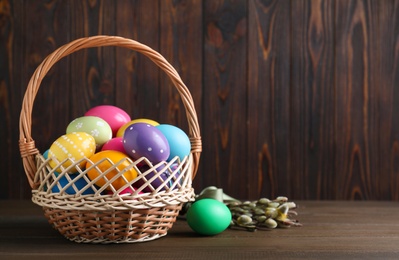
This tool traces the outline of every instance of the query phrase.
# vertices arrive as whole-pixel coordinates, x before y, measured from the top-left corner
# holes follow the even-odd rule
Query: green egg
[[[75,119],[67,126],[66,133],[68,134],[74,132],[85,132],[90,135],[95,139],[96,145],[97,147],[101,147],[101,146],[112,138],[112,129],[106,121],[101,118],[94,116],[84,116]]]
[[[186,215],[187,222],[191,229],[200,234],[203,235],[209,236],[218,234],[224,231],[230,224],[232,218],[231,213],[228,207],[220,201],[213,199],[206,198],[195,202],[189,209]]]

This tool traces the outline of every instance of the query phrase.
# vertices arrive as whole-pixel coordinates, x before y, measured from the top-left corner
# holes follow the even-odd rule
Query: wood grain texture
[[[13,96],[11,86],[13,82],[12,68],[14,59],[12,51],[13,35],[12,5],[7,1],[1,0],[0,3],[0,36],[2,40],[0,43],[0,57],[5,57],[0,60],[0,124],[2,128],[0,132],[0,138],[2,146],[0,150],[0,158],[7,158],[13,151],[12,146],[14,142],[12,141],[13,126],[12,115],[12,107]],[[0,180],[0,197],[6,197],[8,188],[12,183],[9,176],[7,175]],[[1,163],[6,171],[10,171],[12,168],[12,162],[8,160]]]
[[[115,104],[129,112],[132,118],[150,118],[158,121],[160,117],[160,70],[145,56],[127,49],[116,48],[116,89]],[[131,38],[143,43],[154,49],[159,51],[160,47],[160,18],[159,1],[152,0],[150,1],[118,1],[116,14],[116,34],[125,37]]]
[[[195,95],[198,111],[201,111],[200,108],[202,81],[202,5],[201,1],[169,1],[160,1],[161,14],[160,19],[161,26],[160,31],[160,36],[162,44],[160,51],[179,73],[186,85],[193,91],[192,95]],[[186,115],[179,94],[166,74],[162,73],[161,78],[160,85],[162,89],[161,100],[161,118],[165,118],[167,123],[176,125],[188,132],[188,125]]]
[[[247,22],[247,1],[215,1],[205,1],[204,8],[205,15],[204,54],[204,81],[207,86],[204,90],[203,108],[204,118],[202,126],[203,146],[203,152],[202,159],[206,162],[203,166],[204,182],[213,184],[222,187],[229,194],[240,194],[244,197],[247,191],[247,161],[242,150],[247,146],[246,111],[246,90]]]
[[[71,84],[71,99],[70,97],[72,111],[70,121],[74,118],[82,115],[90,108],[102,104],[113,104],[115,101],[115,48],[111,47],[105,48],[93,48],[80,51],[80,52],[70,56],[71,60],[70,73],[73,76]],[[116,7],[113,1],[106,0],[100,1],[71,1],[70,6],[71,16],[73,39],[81,37],[103,34],[108,35],[115,35],[116,27],[115,25]]]
[[[292,160],[290,172],[292,185],[290,189],[293,197],[304,198],[311,197],[319,199],[332,199],[335,192],[335,150],[334,127],[334,109],[335,96],[334,73],[334,1],[293,1],[291,11],[295,18],[291,20],[292,31],[291,52],[292,72],[290,105],[291,153]],[[309,185],[295,185],[295,183],[306,183]]]
[[[68,27],[69,14],[65,12],[65,3],[62,1],[55,1],[51,2],[43,2],[39,4],[32,2],[24,2],[25,8],[25,23],[26,33],[25,52],[28,63],[25,63],[27,73],[23,76],[27,81],[37,67],[48,54],[63,44],[70,40],[65,32]],[[37,95],[33,112],[32,136],[35,138],[39,137],[43,140],[52,140],[66,131],[59,126],[69,124],[69,102],[70,96],[69,79],[70,73],[66,60],[62,60],[59,65],[55,66],[46,76],[42,82],[41,87]],[[50,147],[46,142],[40,142],[37,146],[42,153]],[[35,10],[33,13],[28,10]],[[60,82],[64,83],[60,87]],[[52,100],[56,100],[53,105]],[[35,18],[37,14],[39,19]]]
[[[291,80],[290,57],[291,53],[290,46],[291,37],[290,33],[290,1],[251,1],[249,10],[248,77],[248,151],[247,155],[248,167],[248,173],[251,177],[250,182],[249,196],[254,197],[260,194],[268,194],[273,197],[282,194],[290,195],[291,178],[290,171],[291,166],[290,145],[290,110],[290,88]]]
[[[387,259],[391,260],[397,259],[399,251],[398,247],[399,239],[397,218],[391,217],[399,215],[399,208],[397,202],[356,201],[296,201],[299,207],[297,219],[302,223],[304,227],[292,227],[288,229],[279,228],[269,231],[260,230],[253,232],[229,229],[215,236],[208,237],[195,234],[184,220],[178,220],[168,232],[165,237],[144,243],[111,245],[84,245],[68,241],[48,224],[41,209],[29,201],[0,201],[0,255],[6,259],[26,259],[28,254],[31,260],[62,259],[66,260],[84,257],[88,259],[110,258],[123,260],[138,259],[218,259],[260,259]]]
[[[376,109],[378,94],[378,88],[372,88],[374,77],[379,75],[377,71],[373,74],[373,69],[377,66],[378,60],[374,56],[379,54],[374,45],[377,37],[370,38],[371,32],[376,30],[376,16],[374,16],[374,1],[338,1],[336,8],[336,51],[335,78],[337,102],[336,107],[336,140],[337,144],[336,157],[336,172],[342,173],[337,178],[337,198],[366,199],[375,198],[375,192],[373,188],[375,181],[371,173],[375,171],[374,158],[378,143],[377,121],[378,113]]]
[[[399,144],[398,140],[399,136],[399,124],[397,112],[399,109],[399,88],[398,90],[399,75],[399,0],[394,1],[390,1],[384,4],[380,3],[378,7],[378,12],[379,22],[378,31],[380,35],[378,38],[379,49],[381,53],[380,58],[380,67],[378,73],[380,73],[379,82],[376,82],[380,91],[380,101],[378,105],[379,112],[379,118],[380,144],[379,148],[380,154],[378,158],[380,162],[378,180],[378,197],[384,197],[399,200]]]
[[[46,1],[0,0],[0,162],[2,166],[0,177],[0,198],[30,198],[30,193],[18,150],[18,121],[23,95],[31,75],[39,63],[56,48],[77,38],[98,34],[119,35],[137,40],[160,52],[177,69],[193,96],[199,119],[203,144],[199,171],[194,183],[197,192],[209,185],[219,186],[232,197],[253,199],[283,195],[296,199],[399,200],[399,122],[397,114],[399,100],[399,0],[295,0],[264,1],[260,0],[166,0],[139,1],[135,0],[94,0]],[[91,107],[100,104],[114,104],[124,109],[134,118],[145,117],[187,128],[186,118],[178,95],[168,78],[147,57],[122,48],[105,47],[82,50],[61,60],[49,71],[38,93],[33,111],[33,136],[40,151],[47,149],[56,138],[63,134],[68,123]]]

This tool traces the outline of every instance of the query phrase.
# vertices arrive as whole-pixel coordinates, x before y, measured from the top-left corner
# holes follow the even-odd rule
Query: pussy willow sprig
[[[273,200],[271,200],[264,198],[254,201],[233,201],[226,203],[232,214],[232,220],[230,228],[237,229],[242,229],[250,231],[263,230],[270,230],[278,227],[287,228],[293,226],[303,226],[298,221],[290,218],[297,215],[297,212],[293,210],[298,206],[293,202],[289,202],[287,197],[280,196]]]
[[[223,189],[213,186],[209,186],[204,189],[196,196],[195,201],[205,198],[212,198],[224,203],[229,209],[232,215],[232,220],[229,228],[252,231],[261,230],[271,230],[279,227],[282,228],[287,228],[293,226],[298,227],[303,225],[297,220],[291,218],[298,215],[295,210],[297,207],[294,202],[289,202],[287,197],[280,196],[273,200],[271,200],[264,198],[254,201],[240,201],[224,193]],[[180,212],[181,215],[185,215],[188,209],[193,202],[189,202],[185,204]]]

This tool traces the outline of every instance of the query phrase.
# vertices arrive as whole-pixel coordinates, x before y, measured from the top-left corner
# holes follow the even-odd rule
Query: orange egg
[[[125,130],[131,125],[135,123],[145,123],[149,124],[153,126],[155,126],[159,125],[159,123],[151,119],[139,118],[140,119],[135,119],[127,123],[125,123],[122,127],[121,126],[117,132],[116,136],[119,137],[123,137]]]
[[[92,181],[101,175],[102,177],[98,179],[95,184],[99,186],[109,185],[105,188],[108,190],[112,190],[111,185],[106,183],[117,175],[119,175],[111,184],[115,190],[121,189],[120,188],[137,177],[138,173],[131,165],[131,161],[127,155],[121,152],[117,151],[109,150],[105,150],[97,153],[90,157],[86,164],[87,175]],[[121,171],[128,167],[130,167],[122,174],[120,174]],[[109,171],[104,176],[103,172]],[[97,167],[92,167],[94,163]],[[113,166],[117,164],[117,167]],[[99,169],[100,171],[96,170]]]

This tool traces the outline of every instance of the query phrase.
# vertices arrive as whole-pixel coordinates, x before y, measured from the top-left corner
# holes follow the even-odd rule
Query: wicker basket
[[[191,184],[197,170],[201,151],[201,142],[198,121],[191,94],[176,71],[165,59],[162,55],[148,47],[134,40],[113,36],[95,36],[75,40],[59,48],[49,55],[38,67],[31,78],[24,96],[20,118],[20,138],[19,145],[25,171],[32,190],[32,201],[41,206],[50,224],[69,240],[77,242],[94,243],[128,243],[148,241],[164,236],[174,223],[183,203],[193,200],[194,192]],[[78,161],[72,161],[68,168],[62,167],[64,162],[59,162],[58,167],[49,167],[49,161],[56,158],[47,158],[39,153],[31,136],[32,110],[35,97],[42,80],[53,65],[65,56],[81,49],[104,46],[114,46],[127,48],[143,54],[149,58],[167,74],[178,91],[185,107],[189,128],[189,135],[191,143],[191,153],[182,160],[177,158],[160,168],[160,164],[153,165],[145,158],[135,161],[129,160],[129,166],[119,171],[117,167],[118,162],[109,169],[118,171],[117,175],[113,178],[108,180],[104,186],[98,187],[94,185],[95,181],[87,178],[86,173],[87,169],[80,168],[82,161],[89,161],[88,157]],[[124,179],[125,185],[117,191],[112,185],[112,181],[116,178],[124,178],[123,173],[132,168],[139,172],[139,177],[131,181]],[[151,184],[154,179],[159,177],[165,171],[169,171],[170,177],[164,182],[164,186],[154,188]],[[66,187],[59,186],[59,192],[53,194],[52,189],[62,177],[68,178],[69,183]],[[131,193],[119,193],[126,188],[132,188],[138,180],[142,186]],[[94,164],[93,168],[97,169],[100,178],[106,178],[108,171],[103,172]],[[88,184],[83,187],[77,187],[77,179],[85,179]],[[148,164],[147,172],[140,172],[137,164]],[[77,177],[72,179],[68,173],[71,167],[75,167]],[[146,178],[146,174],[152,171],[156,172],[154,177]],[[75,194],[68,193],[66,189],[75,189]],[[92,189],[91,195],[85,193],[87,189]],[[104,190],[109,188],[112,192],[105,194]]]

